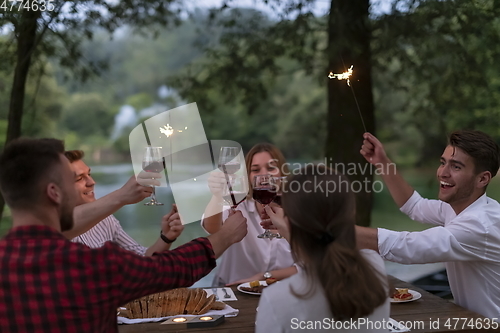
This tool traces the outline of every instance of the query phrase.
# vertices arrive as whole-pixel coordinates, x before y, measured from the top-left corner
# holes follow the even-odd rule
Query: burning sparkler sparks
[[[347,72],[342,73],[338,74],[335,74],[332,72],[329,73],[328,78],[333,79],[333,78],[337,78],[339,80],[346,80],[348,86],[350,86],[350,78],[353,72],[353,65],[351,65]]]
[[[333,78],[337,78],[339,80],[346,80],[347,85],[351,87],[351,90],[360,116],[365,132],[367,132],[363,117],[356,97],[354,90],[352,86],[350,86],[350,78],[353,72],[353,65],[351,65],[351,67],[346,72],[339,74],[335,74],[332,72],[329,73],[328,78],[333,79]]]
[[[167,136],[168,137],[170,137],[173,133],[174,132],[173,127],[172,127],[168,124],[161,127],[159,128],[161,133]]]
[[[174,131],[173,127],[168,124],[161,127],[159,128],[160,132],[161,133],[168,137],[170,137],[172,134],[173,136]],[[177,132],[181,133],[184,131],[182,130],[177,130]],[[185,127],[184,130],[187,130],[187,127]]]

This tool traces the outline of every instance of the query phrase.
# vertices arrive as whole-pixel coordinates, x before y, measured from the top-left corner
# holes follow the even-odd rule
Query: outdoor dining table
[[[425,332],[476,332],[489,325],[491,332],[500,332],[500,328],[489,319],[459,306],[448,300],[443,299],[399,279],[389,276],[389,282],[394,287],[410,288],[421,293],[422,297],[414,301],[403,303],[392,303],[390,317],[398,322],[402,322],[411,329],[410,333]],[[235,287],[231,287],[239,300],[228,302],[232,307],[239,310],[239,314],[235,317],[226,318],[224,323],[214,327],[179,329],[174,331],[169,328],[168,332],[220,332],[225,333],[254,332],[255,328],[256,310],[259,300],[259,296],[245,294],[237,291]],[[119,333],[153,332],[167,332],[166,326],[159,323],[143,323],[141,324],[119,325]]]

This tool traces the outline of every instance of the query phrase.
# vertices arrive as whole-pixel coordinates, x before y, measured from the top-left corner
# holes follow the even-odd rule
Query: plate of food
[[[263,289],[267,287],[268,283],[265,281],[253,281],[251,282],[243,283],[237,286],[237,290],[243,293],[245,293],[253,295],[261,295]]]
[[[394,290],[391,296],[391,298],[390,302],[393,303],[402,303],[414,301],[420,299],[422,295],[418,292],[407,288],[394,288]]]

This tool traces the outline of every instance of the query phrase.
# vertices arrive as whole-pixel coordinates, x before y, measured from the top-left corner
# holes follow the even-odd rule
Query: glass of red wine
[[[150,172],[159,173],[163,171],[165,167],[164,160],[162,153],[162,147],[153,147],[149,146],[145,148],[142,164],[143,171]],[[149,202],[144,203],[144,205],[151,206],[160,206],[164,204],[158,201],[157,201],[155,193],[155,187],[156,186],[152,185],[152,191],[151,198]]]
[[[253,195],[253,199],[255,200],[264,206],[264,208],[271,203],[276,196],[278,191],[278,187],[276,183],[276,178],[271,175],[255,175],[253,181],[253,190],[252,188]],[[267,228],[264,233],[257,235],[258,238],[270,238],[280,237],[279,234],[273,233]]]

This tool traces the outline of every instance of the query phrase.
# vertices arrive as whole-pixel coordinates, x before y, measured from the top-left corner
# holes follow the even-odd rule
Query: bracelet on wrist
[[[176,239],[176,238],[172,240],[171,240],[164,235],[162,231],[160,233],[160,237],[165,243],[169,244],[173,243]]]

